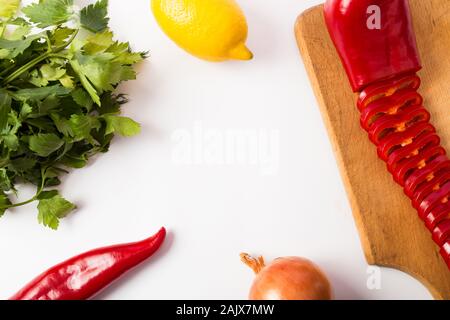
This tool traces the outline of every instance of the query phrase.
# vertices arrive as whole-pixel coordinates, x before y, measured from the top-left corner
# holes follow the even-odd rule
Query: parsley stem
[[[51,42],[49,37],[47,36],[45,36],[47,46],[48,52],[51,52],[52,50]]]
[[[44,190],[45,186],[46,179],[46,175],[45,174],[46,170],[42,169],[41,172],[41,183],[37,190],[36,194],[30,199],[26,201],[14,204],[12,204],[4,206],[0,206],[0,210],[4,210],[12,208],[15,208],[26,205],[35,201],[38,200],[39,197]]]
[[[4,79],[3,84],[4,85],[8,84],[16,79],[20,76],[25,72],[32,68],[36,65],[50,57],[51,53],[47,53],[45,54],[37,57],[26,64],[11,74],[11,75]]]
[[[54,49],[53,48],[53,53],[58,53],[67,48],[75,39],[79,32],[79,29],[76,29],[67,42],[60,46]]]
[[[2,76],[9,73],[11,71],[16,67],[13,63],[11,66],[7,68],[0,72],[0,76]]]
[[[68,41],[62,45],[53,49],[53,50],[35,58],[20,68],[4,79],[3,85],[6,85],[20,77],[23,73],[28,71],[41,62],[47,59],[52,57],[67,58],[65,55],[58,54],[70,45],[78,34],[79,30],[76,30],[72,35]]]
[[[1,25],[0,28],[0,37],[3,37],[9,22],[10,22],[11,19],[10,19],[6,21],[4,21],[4,22],[0,24]]]
[[[0,210],[4,210],[18,207],[26,205],[33,202],[37,200],[37,195],[32,198],[26,201],[19,203],[3,206],[0,207]]]

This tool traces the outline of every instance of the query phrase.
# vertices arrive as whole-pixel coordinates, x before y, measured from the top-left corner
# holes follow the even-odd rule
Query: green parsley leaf
[[[37,101],[42,100],[46,98],[51,95],[58,96],[64,96],[69,94],[72,91],[59,85],[52,86],[40,88],[22,89],[11,94],[16,100],[25,101]]]
[[[41,67],[40,70],[42,77],[48,81],[54,81],[58,80],[64,76],[66,74],[66,70],[61,67],[55,67],[51,65],[47,64]]]
[[[20,111],[19,118],[20,121],[25,121],[29,114],[31,114],[33,112],[33,108],[27,103],[23,103],[22,107]]]
[[[114,89],[112,85],[113,84],[112,80],[113,72],[111,62],[114,57],[114,55],[110,53],[102,53],[94,55],[84,55],[80,53],[75,56],[80,67],[80,70],[85,77],[94,85],[96,89],[100,94],[106,91],[113,91]]]
[[[106,129],[106,134],[117,133],[125,137],[131,137],[136,135],[140,133],[141,128],[139,124],[133,120],[127,117],[124,117],[112,115],[105,115],[104,118],[107,124]]]
[[[0,189],[2,192],[11,190],[12,188],[12,183],[5,168],[1,168],[0,171]],[[0,192],[0,207],[1,205],[1,196],[2,194]]]
[[[8,19],[12,17],[16,12],[18,9],[20,4],[20,0],[0,0],[0,18],[4,18]]]
[[[80,64],[77,60],[71,60],[70,63],[72,67],[77,74],[80,80],[80,82],[84,88],[89,94],[94,102],[98,105],[99,105],[100,107],[101,103],[99,95],[94,87],[83,72],[82,66]]]
[[[51,31],[50,38],[51,40],[53,45],[57,47],[64,45],[68,39],[69,38],[74,34],[76,30],[74,29],[69,28],[65,27],[57,27],[52,33]]]
[[[96,3],[88,6],[82,9],[80,15],[80,20],[82,27],[94,33],[101,32],[108,28],[109,19],[107,16],[108,0],[101,0]]]
[[[91,135],[91,131],[100,129],[101,124],[98,119],[92,116],[80,115],[74,115],[70,118],[69,123],[73,137],[75,142],[81,141],[86,139],[92,144],[96,144],[93,140]]]
[[[38,215],[38,219],[39,223],[54,230],[58,229],[60,223],[60,219],[64,218],[72,211],[76,208],[76,206],[59,195],[57,190],[47,191],[40,194],[38,198],[39,202],[38,207],[39,214]]]
[[[16,41],[21,40],[31,32],[32,28],[30,25],[20,25],[22,26],[18,26],[12,33],[4,35],[6,36],[4,37],[8,40]]]
[[[15,187],[19,181],[36,185],[36,195],[24,203],[38,201],[39,222],[53,229],[58,228],[60,219],[73,209],[74,205],[61,197],[57,190],[47,191],[52,187],[60,185],[61,176],[68,173],[67,168],[83,168],[94,155],[108,152],[115,135],[130,136],[137,134],[140,130],[139,124],[129,118],[120,116],[122,106],[127,102],[125,95],[116,93],[119,83],[136,78],[134,65],[146,57],[145,53],[133,52],[128,44],[115,40],[113,32],[109,30],[107,13],[108,1],[101,0],[76,12],[73,0],[36,0],[23,9],[23,14],[18,12],[20,0],[0,0],[0,217],[10,207],[23,205],[19,202],[13,205],[5,192],[17,192]]]
[[[11,98],[5,89],[0,89],[0,132],[3,132],[6,127],[8,123],[8,114],[10,113],[11,109]]]
[[[47,157],[54,152],[60,149],[64,145],[64,141],[55,134],[38,134],[30,137],[29,142],[29,148],[33,151],[39,156],[43,157]]]
[[[73,89],[75,86],[75,84],[72,77],[66,74],[64,76],[58,79],[59,81],[63,86],[64,87],[68,89]]]
[[[73,0],[40,0],[39,2],[30,5],[22,9],[22,10],[28,18],[40,28],[44,28],[56,25],[60,25],[68,21],[73,15],[72,7],[73,5]]]
[[[120,114],[120,110],[121,104],[125,103],[126,101],[123,95],[115,96],[110,94],[110,93],[106,93],[102,95],[101,100],[101,107],[98,111],[100,115],[115,115]],[[121,100],[125,100],[123,103],[121,101]]]
[[[1,193],[0,191],[0,216],[1,218],[4,214],[8,206],[12,204],[11,203],[7,195],[2,191]]]
[[[52,119],[58,131],[62,134],[67,137],[75,135],[73,134],[72,128],[69,122],[69,121],[64,118],[60,117],[60,115],[56,113],[52,113],[51,116]]]
[[[3,136],[2,135],[1,139],[6,147],[11,151],[17,151],[17,150],[19,146],[19,142],[18,137],[14,134],[8,134]]]
[[[2,54],[3,59],[13,59],[20,55],[24,53],[24,51],[30,47],[34,41],[44,38],[42,34],[37,34],[28,37],[22,40],[14,40],[0,39],[0,48],[2,51],[1,56]]]
[[[82,88],[78,88],[72,92],[72,96],[75,102],[80,106],[85,108],[89,111],[91,110],[93,103],[93,101],[89,94]]]
[[[18,158],[11,161],[11,165],[9,168],[14,171],[22,173],[27,171],[31,169],[36,165],[37,161],[34,159],[26,157],[20,157],[22,158]]]
[[[64,165],[73,168],[77,169],[84,168],[87,164],[88,160],[86,155],[85,155],[66,154],[61,160]]]
[[[50,95],[42,101],[37,102],[38,110],[38,115],[41,116],[46,115],[53,111],[54,111],[60,107],[60,99],[54,95]]]
[[[109,31],[102,31],[104,32],[94,34],[86,39],[87,42],[85,46],[83,47],[85,52],[92,55],[98,53],[104,52],[114,44],[113,37],[113,33]]]

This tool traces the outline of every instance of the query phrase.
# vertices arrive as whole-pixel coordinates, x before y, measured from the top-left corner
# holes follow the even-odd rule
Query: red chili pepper
[[[441,204],[429,213],[425,220],[427,228],[431,231],[433,231],[439,223],[444,221],[450,219],[450,202],[448,202],[444,204]]]
[[[357,104],[359,110],[361,111],[368,106],[368,104],[385,97],[391,97],[394,93],[399,92],[402,90],[406,90],[409,92],[415,92],[420,86],[421,82],[420,78],[416,75],[411,75],[403,77],[384,81],[377,86],[368,87],[364,88],[364,90],[360,92]]]
[[[449,268],[450,270],[450,239],[448,239],[444,245],[442,247],[440,251],[441,254],[444,259],[444,260]]]
[[[430,115],[422,106],[416,105],[418,106],[413,106],[406,109],[399,109],[392,114],[386,114],[381,116],[376,120],[372,122],[370,126],[367,130],[369,134],[369,137],[374,144],[378,144],[384,136],[392,132],[404,132],[408,128],[417,123],[422,122],[426,123],[430,120]]]
[[[361,124],[364,129],[368,130],[374,122],[382,116],[386,114],[392,115],[398,113],[398,111],[405,107],[414,106],[421,106],[423,102],[422,98],[417,92],[407,89],[403,89],[398,91],[398,95],[386,97],[382,99],[376,100],[371,103],[367,103],[363,99],[361,103],[367,104],[361,110]]]
[[[325,17],[332,38],[336,46],[355,92],[360,91],[369,84],[395,77],[402,74],[409,74],[414,73],[421,69],[420,61],[407,0],[328,0],[325,4]],[[379,11],[381,24],[380,29],[376,29],[377,26],[368,26],[371,8]]]
[[[447,168],[441,172],[438,172],[432,175],[437,175],[429,182],[427,177],[413,194],[411,198],[412,200],[413,207],[419,210],[421,204],[425,199],[426,197],[434,192],[436,192],[446,183],[450,180],[450,172],[448,168]],[[422,215],[421,218],[425,218]]]
[[[396,182],[404,187],[405,194],[410,198],[420,217],[432,233],[434,241],[441,247],[441,254],[450,269],[450,161],[441,145],[435,129],[430,123],[430,114],[423,106],[423,99],[417,91],[420,85],[420,80],[415,73],[421,69],[420,61],[407,0],[327,0],[325,7],[325,18],[332,39],[336,47],[354,91],[360,93],[357,105],[361,113],[361,126],[368,132],[370,140],[377,146],[378,156],[385,161]]]
[[[46,271],[31,282],[9,300],[85,300],[90,298],[118,278],[127,271],[136,266],[154,254],[161,247],[166,235],[166,231],[163,227],[157,234],[143,241],[127,244],[118,245],[97,249],[72,258]]]
[[[442,170],[446,170],[450,169],[450,163],[449,159],[445,156],[440,156],[433,160],[428,165],[421,169],[416,171],[408,177],[405,183],[405,192],[410,198],[419,190],[429,185],[433,186],[437,184],[438,179],[441,175],[436,176],[436,173]]]
[[[439,204],[448,202],[448,198],[450,197],[450,181],[443,185],[438,187],[435,191],[429,194],[421,203],[418,210],[421,218],[425,219],[432,210],[436,208]]]
[[[407,146],[413,143],[416,139],[422,135],[429,133],[435,133],[435,128],[431,124],[422,122],[414,126],[407,129],[403,132],[394,133],[388,137],[390,139],[384,139],[378,143],[378,155],[382,160],[387,161],[389,157],[394,151],[399,149],[399,148]]]
[[[440,141],[439,137],[437,135],[430,133],[426,133],[414,139],[412,143],[401,148],[396,150],[390,154],[387,161],[388,167],[390,172],[395,172],[399,170],[399,166],[407,159],[414,157],[415,155],[422,154],[426,148],[439,145]],[[405,187],[405,191],[409,191]]]
[[[446,220],[437,225],[433,231],[433,238],[435,242],[442,246],[444,245],[446,240],[449,239],[450,235],[450,220]]]

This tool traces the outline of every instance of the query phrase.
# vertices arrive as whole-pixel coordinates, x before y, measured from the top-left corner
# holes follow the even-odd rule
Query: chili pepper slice
[[[450,219],[446,220],[442,221],[444,222],[439,223],[433,231],[433,239],[439,246],[443,246],[445,242],[450,236]]]
[[[398,164],[398,165],[393,173],[394,179],[397,182],[402,186],[404,186],[405,181],[413,172],[426,166],[427,163],[433,159],[441,155],[445,155],[447,151],[440,146],[430,146],[417,155],[405,160]]]
[[[450,239],[447,239],[443,246],[442,247],[440,251],[441,256],[445,259],[444,260],[449,268],[450,270]]]
[[[423,220],[431,211],[431,210],[435,208],[439,203],[443,203],[448,202],[448,198],[450,195],[450,182],[447,182],[439,189],[429,195],[425,198],[420,205],[418,211],[419,211],[419,215]]]
[[[450,171],[446,169],[443,173],[437,174],[435,178],[428,182],[423,182],[414,193],[411,199],[414,208],[419,209],[421,204],[424,200],[428,196],[435,191],[439,189],[446,183],[450,180]]]
[[[400,165],[409,159],[413,157],[423,153],[425,149],[429,148],[433,146],[439,146],[440,139],[437,135],[430,133],[426,133],[428,134],[421,135],[410,144],[392,152],[387,161],[388,168],[390,172],[396,172],[399,165]]]
[[[154,254],[161,247],[166,235],[166,231],[163,227],[157,234],[143,241],[127,244],[118,245],[97,249],[72,258],[46,271],[31,282],[9,300],[84,300],[88,299],[118,278],[127,271],[136,266]]]
[[[412,197],[416,191],[420,184],[429,182],[432,184],[436,184],[436,182],[432,182],[436,177],[436,173],[441,170],[445,168],[450,169],[450,160],[445,156],[440,156],[428,163],[428,165],[421,169],[416,171],[408,177],[405,183],[404,189],[406,194],[410,197]]]
[[[430,115],[422,106],[416,106],[418,107],[413,107],[406,111],[393,115],[386,115],[380,118],[372,124],[368,131],[370,140],[375,144],[379,144],[380,140],[387,138],[391,134],[397,132],[404,132],[408,128],[418,123],[427,123],[430,119]]]
[[[450,202],[446,202],[448,203],[441,204],[439,205],[430,212],[425,219],[425,223],[427,227],[430,231],[433,231],[439,223],[445,220],[450,219]]]
[[[404,89],[389,97],[383,98],[375,101],[371,103],[361,111],[361,125],[365,130],[369,130],[372,125],[376,120],[385,115],[392,115],[397,114],[401,111],[407,109],[408,107],[421,106],[423,102],[423,98],[415,91],[408,89]]]
[[[402,132],[395,133],[390,136],[389,139],[383,139],[379,144],[377,149],[378,155],[382,160],[386,161],[392,152],[399,148],[406,146],[414,142],[414,139],[416,139],[421,135],[427,133],[436,133],[435,128],[431,124],[427,123],[420,123],[415,126],[409,128]]]
[[[398,78],[394,78],[386,81],[381,84],[379,83],[374,84],[370,85],[360,92],[357,104],[359,110],[362,111],[370,104],[373,102],[383,98],[389,97],[402,90],[409,90],[416,91],[420,87],[421,83],[421,79],[416,75],[408,75]]]
[[[418,92],[421,79],[415,74],[421,67],[407,0],[327,0],[324,9],[326,24],[354,91],[359,93],[357,105],[361,113],[360,124],[368,132],[370,140],[377,146],[378,156],[385,161],[396,182],[402,186],[427,226],[432,231],[434,240],[441,246],[441,253],[450,269],[450,244],[449,240],[450,226],[450,161],[441,145],[436,130],[430,123],[430,114],[423,106],[423,99]],[[368,19],[370,10],[381,10],[381,20],[377,28]]]

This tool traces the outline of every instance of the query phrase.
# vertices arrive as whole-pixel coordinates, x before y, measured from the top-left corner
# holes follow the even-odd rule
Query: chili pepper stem
[[[242,262],[252,269],[255,273],[255,274],[259,274],[265,267],[265,262],[263,256],[258,256],[260,257],[255,258],[250,255],[246,253],[241,253],[240,256]]]

